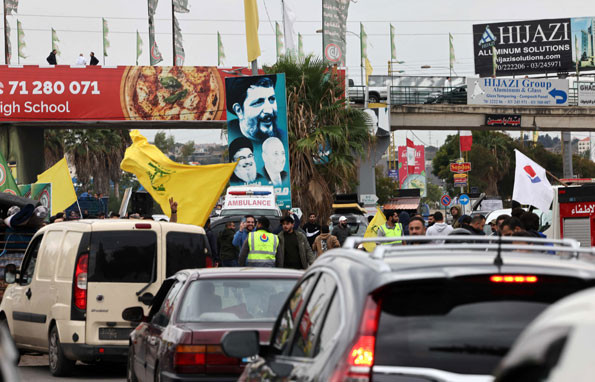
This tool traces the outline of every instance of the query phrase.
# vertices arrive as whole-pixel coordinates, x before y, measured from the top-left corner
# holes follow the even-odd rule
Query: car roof
[[[198,278],[289,278],[298,279],[305,272],[299,270],[280,268],[256,267],[223,267],[219,268],[205,268],[189,269],[180,271],[177,273],[185,273],[187,277]]]
[[[82,219],[80,220],[66,221],[49,224],[40,229],[42,232],[56,228],[62,229],[72,230],[91,231],[97,229],[103,229],[107,227],[119,229],[127,229],[134,228],[134,225],[139,224],[148,224],[160,226],[167,231],[174,231],[182,229],[186,231],[190,230],[199,233],[204,234],[205,232],[203,228],[199,226],[186,224],[150,220],[130,219]]]

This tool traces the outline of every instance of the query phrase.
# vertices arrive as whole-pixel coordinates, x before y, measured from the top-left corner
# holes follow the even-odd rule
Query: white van
[[[210,254],[205,231],[198,226],[143,220],[86,220],[51,224],[38,231],[32,239],[24,256],[20,271],[8,264],[5,269],[5,280],[9,285],[0,304],[0,323],[7,325],[20,353],[35,352],[49,353],[49,366],[53,375],[69,375],[77,359],[88,363],[99,360],[126,360],[130,333],[133,329],[130,323],[122,319],[121,314],[126,307],[142,304],[148,306],[163,280],[182,269],[207,267]]]
[[[240,216],[251,215],[256,216],[281,217],[281,212],[277,204],[273,186],[230,186],[227,190],[224,203],[219,217],[232,216]]]

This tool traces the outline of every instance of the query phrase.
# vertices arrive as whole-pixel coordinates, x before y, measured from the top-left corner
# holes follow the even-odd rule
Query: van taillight
[[[515,274],[517,275],[492,275],[489,280],[494,283],[536,283],[538,280],[537,276],[533,275],[521,275]]]
[[[88,254],[82,254],[78,259],[76,266],[76,269],[73,282],[74,299],[74,303],[77,308],[82,310],[86,310],[87,304],[87,283],[88,261]]]
[[[381,304],[380,301],[375,301],[372,296],[368,296],[365,305],[359,329],[357,333],[353,344],[344,355],[331,379],[332,382],[365,382],[370,381],[372,369],[374,362],[375,343]]]
[[[135,226],[136,229],[150,229],[152,228],[151,224],[147,223],[136,223]]]

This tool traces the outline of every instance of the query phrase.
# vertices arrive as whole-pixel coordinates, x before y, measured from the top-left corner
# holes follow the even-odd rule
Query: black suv
[[[528,323],[553,302],[576,291],[595,285],[595,264],[578,259],[579,255],[593,250],[578,247],[578,242],[529,238],[504,238],[480,236],[450,236],[446,237],[403,237],[408,244],[428,243],[421,245],[380,245],[370,254],[351,248],[371,239],[348,238],[343,248],[332,250],[319,257],[302,277],[288,298],[276,321],[268,346],[259,349],[258,333],[253,331],[228,332],[222,342],[224,352],[230,357],[257,357],[247,366],[239,381],[284,380],[315,381],[491,381],[490,374]],[[448,239],[447,244],[433,245],[430,240]],[[377,244],[391,239],[376,239]]]

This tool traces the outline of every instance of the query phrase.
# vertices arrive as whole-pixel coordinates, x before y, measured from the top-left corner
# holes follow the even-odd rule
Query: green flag
[[[391,61],[396,61],[397,59],[396,49],[395,36],[395,29],[393,25],[391,23],[390,25],[390,35]]]
[[[4,1],[5,9],[5,13],[6,15],[10,15],[14,13],[18,13],[18,0],[6,0]]]
[[[493,74],[494,78],[496,76],[497,68],[497,50],[495,46],[492,46],[492,58],[493,70]]]
[[[302,59],[305,57],[303,43],[302,36],[299,32],[298,34],[298,56],[301,60]]]
[[[51,31],[52,43],[52,50],[56,50],[56,55],[59,56],[60,54],[60,53],[57,42],[61,42],[60,41],[55,30],[52,27]]]
[[[0,152],[0,192],[4,192],[16,195],[21,197],[21,194],[15,180],[9,167],[3,155]]]
[[[18,54],[19,64],[20,62],[20,58],[26,58],[27,56],[25,55],[23,50],[26,46],[24,39],[25,36],[22,27],[20,20],[17,20],[17,38]]]
[[[276,33],[276,50],[277,58],[280,58],[283,54],[284,47],[283,42],[283,33],[280,26],[278,22],[275,23],[276,27],[275,29]]]
[[[107,50],[110,46],[109,40],[108,39],[108,35],[109,31],[107,21],[105,18],[102,18],[103,38],[103,53],[104,57],[108,56]]]
[[[360,34],[361,54],[361,61],[363,62],[367,57],[367,35],[365,31],[362,23],[360,23]]]
[[[139,31],[137,29],[136,49],[136,64],[138,67],[138,60],[140,56],[141,56],[143,51],[142,50],[143,42],[140,35]]]
[[[177,17],[173,16],[174,26],[174,45],[175,61],[175,65],[179,66],[183,66],[185,58],[185,53],[183,45],[183,39],[180,26]]]
[[[178,13],[186,13],[190,12],[188,5],[188,0],[173,0],[173,3],[174,11]]]
[[[155,11],[159,0],[147,0],[148,4],[148,13],[149,35],[149,40],[150,52],[149,50],[150,64],[152,66],[157,64],[163,60],[162,54],[160,53],[159,49],[155,40],[155,34],[154,19]]]
[[[219,32],[217,32],[217,36],[218,54],[218,66],[222,66],[224,65],[225,55],[224,48],[222,42],[221,37]]]
[[[454,67],[455,59],[456,61],[455,54],[453,41],[453,37],[452,34],[449,33],[449,65],[450,69],[453,69]]]

